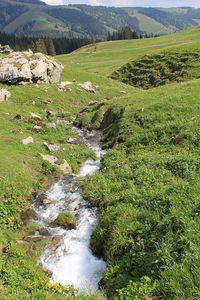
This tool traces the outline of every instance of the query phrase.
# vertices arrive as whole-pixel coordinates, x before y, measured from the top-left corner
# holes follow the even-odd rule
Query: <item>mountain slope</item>
[[[0,4],[0,30],[11,33],[31,35],[48,35],[57,36],[61,35],[68,36],[76,36],[80,37],[87,36],[92,36],[96,38],[106,38],[107,32],[116,30],[120,27],[128,25],[134,30],[139,33],[158,34],[166,34],[192,26],[198,25],[200,21],[200,9],[186,8],[169,9],[149,8],[120,8],[110,7],[81,5],[59,6],[50,6],[38,0],[2,0]]]

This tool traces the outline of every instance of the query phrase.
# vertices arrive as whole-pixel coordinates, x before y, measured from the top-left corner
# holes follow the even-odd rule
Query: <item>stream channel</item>
[[[96,155],[96,160],[87,160],[80,166],[79,175],[72,174],[62,177],[55,183],[44,193],[46,198],[50,200],[50,204],[45,205],[36,199],[41,196],[39,194],[36,198],[31,207],[36,213],[36,222],[48,231],[52,238],[62,237],[56,246],[47,246],[39,259],[39,264],[50,274],[52,283],[59,283],[63,285],[72,285],[77,289],[79,293],[90,294],[98,291],[98,285],[107,264],[103,260],[95,257],[90,248],[90,241],[92,233],[96,225],[98,217],[98,211],[96,207],[91,207],[87,201],[83,197],[80,182],[82,178],[93,174],[100,169],[101,159],[105,153],[101,148],[95,132],[90,132],[84,129],[79,129],[74,126],[71,127],[78,135],[81,143],[93,151]],[[76,229],[68,230],[58,227],[51,226],[51,223],[57,218],[60,213],[69,210],[76,216],[77,224]]]

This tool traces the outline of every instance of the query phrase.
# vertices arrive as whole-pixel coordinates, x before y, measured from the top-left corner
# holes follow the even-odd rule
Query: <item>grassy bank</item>
[[[107,151],[100,172],[89,178],[84,186],[84,195],[93,204],[99,207],[101,214],[97,227],[93,234],[91,245],[96,255],[103,255],[108,264],[102,283],[108,294],[109,299],[175,299],[180,300],[199,299],[200,295],[199,278],[200,274],[199,259],[199,182],[200,178],[199,165],[199,112],[200,106],[199,79],[187,80],[181,83],[171,83],[161,87],[147,90],[133,89],[123,96],[86,109],[77,120],[78,126],[85,126],[91,129],[99,129],[103,132],[102,142]],[[175,44],[185,33],[185,39],[191,42],[180,47],[177,57],[186,51],[196,51],[198,47],[199,28],[187,32],[167,37],[166,42],[176,36]],[[84,68],[94,71],[93,66],[99,73],[98,60],[87,63],[84,59],[82,63]],[[103,55],[108,58],[107,48],[112,44],[98,45],[104,62]],[[123,60],[129,59],[123,47],[119,47],[112,52],[115,60],[114,52],[124,53]],[[113,61],[110,57],[110,62],[102,72],[110,73],[113,69]],[[155,52],[159,51],[152,44],[157,39],[151,39],[150,44]],[[132,54],[133,61],[140,55],[144,48],[136,55]],[[74,61],[81,54],[77,52],[72,55]],[[167,46],[165,50],[166,58],[171,52]],[[198,66],[194,72],[199,77],[200,71]],[[158,54],[156,64],[160,63]],[[125,48],[129,42],[124,42]],[[148,48],[145,54],[149,54]],[[195,34],[196,38],[192,41]]]
[[[12,95],[9,101],[0,103],[0,153],[1,157],[0,174],[0,197],[1,201],[0,214],[0,285],[1,299],[66,299],[62,294],[64,290],[58,291],[60,287],[48,286],[48,275],[43,272],[37,265],[37,257],[46,242],[24,242],[24,240],[34,229],[32,226],[24,225],[20,215],[30,206],[31,193],[44,190],[47,183],[50,178],[61,175],[58,169],[43,161],[40,154],[48,154],[56,156],[61,164],[63,159],[67,160],[74,172],[77,172],[81,162],[87,158],[91,157],[92,153],[81,145],[72,145],[67,143],[68,137],[74,137],[75,133],[70,128],[56,122],[60,116],[69,121],[84,107],[91,101],[98,101],[107,97],[115,98],[120,92],[120,86],[116,87],[114,82],[105,79],[100,77],[76,72],[72,70],[66,70],[61,80],[70,80],[74,82],[71,86],[72,91],[60,92],[56,85],[7,86],[1,85],[3,87],[8,89]],[[83,82],[90,79],[100,87],[95,95],[89,93],[79,88],[78,83]],[[41,129],[35,131],[34,126],[30,120],[30,113],[35,113],[41,117]],[[46,142],[60,146],[60,151],[54,153],[49,153],[42,143]],[[35,144],[23,145],[21,141],[29,136],[33,137]],[[57,128],[48,128],[48,123],[55,123]],[[52,111],[53,115],[49,116],[47,111]],[[72,295],[69,293],[71,299]]]

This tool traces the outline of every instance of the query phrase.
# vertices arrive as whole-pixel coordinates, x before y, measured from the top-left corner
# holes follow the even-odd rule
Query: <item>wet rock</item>
[[[34,139],[30,136],[25,139],[21,139],[23,140],[21,141],[23,145],[33,144],[34,143]]]
[[[82,84],[77,85],[86,91],[92,93],[96,93],[96,91],[94,87],[93,86],[92,82],[89,81],[85,82]]]
[[[30,221],[30,220],[34,219],[33,220],[37,218],[37,215],[34,209],[32,208],[28,208],[26,211],[22,212],[21,217],[22,220],[24,224],[28,224]]]
[[[0,102],[7,101],[8,101],[11,95],[11,93],[5,89],[4,88],[0,88]]]
[[[30,231],[28,235],[31,236],[44,236],[46,237],[50,235],[49,231],[45,228],[43,226],[42,228],[38,228],[31,231],[31,233]]]
[[[29,242],[35,242],[33,243],[38,242],[44,239],[45,237],[39,234],[34,234],[36,235],[28,235],[23,238],[24,241]]]
[[[44,206],[54,204],[56,203],[56,201],[48,199],[49,198],[45,198],[44,200],[43,198],[43,205],[46,205]]]
[[[51,152],[55,152],[60,150],[60,146],[55,144],[49,144],[46,142],[45,141],[44,145],[47,149],[47,150]]]

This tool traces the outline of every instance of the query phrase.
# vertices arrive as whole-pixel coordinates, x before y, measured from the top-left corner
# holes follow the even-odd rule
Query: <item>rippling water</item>
[[[96,154],[96,160],[87,160],[82,164],[78,175],[72,175],[63,177],[50,188],[45,194],[46,198],[52,201],[49,205],[45,205],[37,202],[37,198],[32,207],[36,212],[37,216],[37,222],[49,231],[52,236],[62,236],[60,242],[55,246],[47,247],[40,258],[40,263],[47,272],[51,273],[51,282],[67,285],[71,284],[81,293],[89,294],[98,290],[98,285],[107,264],[101,259],[94,256],[90,249],[90,241],[91,235],[96,225],[98,214],[97,209],[89,207],[88,203],[82,196],[82,191],[79,183],[79,179],[92,174],[100,168],[101,157],[105,154],[98,143],[95,132],[89,132],[85,130],[81,130],[74,127],[80,138],[81,142]],[[70,209],[75,214],[77,221],[77,228],[72,230],[65,230],[60,227],[51,227],[51,223],[56,219],[59,213]]]

